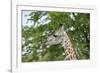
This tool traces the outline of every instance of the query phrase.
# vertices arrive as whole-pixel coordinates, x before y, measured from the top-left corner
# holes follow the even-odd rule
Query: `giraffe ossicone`
[[[64,29],[64,25],[62,24],[60,24],[59,29],[54,32],[54,33],[47,37],[45,44],[47,47],[47,48],[51,46],[52,45],[60,44],[64,49],[66,57],[65,56],[65,60],[77,60],[78,59],[75,49],[74,49],[70,39],[68,36],[68,35]]]

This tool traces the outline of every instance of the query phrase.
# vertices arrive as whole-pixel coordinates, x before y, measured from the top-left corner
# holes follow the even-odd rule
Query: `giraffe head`
[[[64,29],[64,25],[62,24],[61,23],[59,29],[54,32],[54,33],[47,37],[45,44],[47,47],[51,46],[52,45],[61,44],[62,47],[65,47],[66,44],[65,43],[67,39],[66,37],[66,33]]]

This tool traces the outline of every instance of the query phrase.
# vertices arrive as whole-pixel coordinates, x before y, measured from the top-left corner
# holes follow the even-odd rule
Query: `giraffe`
[[[52,35],[48,36],[45,43],[46,46],[49,47],[52,45],[60,44],[64,49],[65,57],[64,61],[65,60],[78,60],[78,56],[74,48],[73,47],[73,46],[70,39],[68,35],[64,29],[64,25],[62,24],[61,23],[59,29],[55,31]]]

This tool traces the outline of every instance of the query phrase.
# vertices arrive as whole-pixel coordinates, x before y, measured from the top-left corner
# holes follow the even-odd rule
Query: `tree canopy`
[[[48,48],[42,47],[41,48],[41,44],[43,44],[45,40],[48,36],[49,35],[53,33],[51,32],[53,32],[59,28],[59,24],[62,23],[64,24],[65,28],[65,30],[68,34],[71,39],[71,40],[76,51],[79,55],[79,59],[81,60],[85,59],[89,59],[90,57],[90,15],[89,13],[85,13],[69,12],[63,12],[47,11],[30,11],[30,13],[24,16],[27,17],[28,15],[27,21],[31,21],[32,23],[32,25],[30,26],[22,24],[22,62],[26,62],[41,61],[57,61],[64,60],[65,56],[64,52],[64,48],[59,45],[60,44],[56,45],[53,45]],[[25,12],[24,10],[23,13]]]

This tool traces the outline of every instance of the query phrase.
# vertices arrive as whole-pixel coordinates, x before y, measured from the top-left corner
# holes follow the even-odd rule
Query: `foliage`
[[[33,11],[28,15],[30,18],[26,20],[34,22],[33,26],[24,26],[23,24],[22,31],[22,62],[26,62],[39,61],[55,61],[64,60],[65,55],[64,52],[64,48],[59,45],[60,44],[56,45],[53,45],[48,48],[42,47],[41,49],[41,44],[43,44],[45,40],[48,36],[49,35],[53,33],[51,32],[53,32],[59,28],[59,24],[62,23],[64,23],[65,29],[67,33],[68,33],[70,37],[72,42],[75,49],[79,55],[80,56],[80,60],[85,59],[89,59],[90,57],[90,14],[88,13],[83,13],[67,12],[59,12],[37,11]]]

